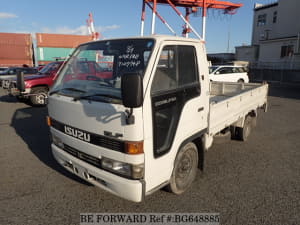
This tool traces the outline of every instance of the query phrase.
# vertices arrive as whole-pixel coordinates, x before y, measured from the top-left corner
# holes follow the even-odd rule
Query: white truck
[[[230,130],[233,137],[246,140],[256,122],[257,113],[259,108],[267,109],[268,84],[222,83],[210,82],[205,47],[199,40],[170,36],[153,35],[146,37],[104,40],[87,43],[79,46],[62,69],[57,80],[49,94],[48,105],[49,114],[48,122],[52,136],[52,149],[54,157],[63,167],[85,180],[105,190],[130,201],[139,202],[146,196],[165,186],[174,194],[181,194],[190,187],[198,172],[203,167],[204,153],[212,144],[214,136]],[[93,60],[99,63],[99,57],[111,61],[111,74],[84,75],[74,72],[79,60]]]

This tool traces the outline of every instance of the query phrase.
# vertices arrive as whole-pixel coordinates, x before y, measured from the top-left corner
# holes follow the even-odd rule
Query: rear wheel
[[[244,83],[244,80],[243,79],[239,79],[238,82],[239,83]]]
[[[247,141],[248,138],[251,132],[253,124],[252,118],[251,116],[247,116],[245,119],[244,126],[242,128],[238,127],[236,127],[236,136],[239,140],[246,141]]]
[[[167,188],[169,191],[179,195],[186,191],[189,188],[196,177],[198,165],[198,151],[196,146],[194,143],[190,142],[180,149],[176,157],[174,166],[169,185],[168,184]]]
[[[30,102],[35,106],[42,106],[46,105],[46,101],[48,90],[46,87],[36,87],[32,89],[32,94],[34,94],[30,96]]]

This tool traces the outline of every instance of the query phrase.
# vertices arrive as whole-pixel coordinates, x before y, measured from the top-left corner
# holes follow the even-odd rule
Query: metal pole
[[[157,0],[153,0],[153,4],[152,17],[151,32],[152,36],[155,32],[155,21],[156,15],[155,17],[157,5]]]
[[[230,25],[228,25],[228,35],[227,48],[227,53],[229,53],[230,49]]]
[[[156,15],[167,27],[175,36],[176,34],[176,33],[172,28],[166,21],[157,11],[156,9]],[[153,10],[153,8],[150,3],[146,2],[148,3],[146,3],[151,10]]]
[[[170,0],[166,0],[168,3],[173,9],[180,17],[189,27],[193,32],[199,39],[203,39],[202,38],[198,33],[191,25],[184,17],[179,10],[177,10],[175,6]]]
[[[202,15],[202,37],[203,41],[205,41],[206,35],[206,19],[207,13],[206,0],[203,0],[203,4]]]
[[[297,43],[297,53],[300,53],[300,32],[298,32]]]
[[[188,24],[185,24],[185,29],[184,27],[183,35],[187,38],[188,38],[189,28]],[[189,23],[189,15],[190,13],[189,8],[186,7],[185,11],[186,9],[186,13],[185,18]]]
[[[143,0],[142,8],[141,23],[141,36],[145,35],[144,34],[144,28],[145,14],[145,0]]]

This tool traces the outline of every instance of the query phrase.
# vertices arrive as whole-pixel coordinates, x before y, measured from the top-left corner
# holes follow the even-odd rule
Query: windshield
[[[57,71],[59,68],[61,64],[61,62],[53,62],[46,65],[46,66],[41,69],[38,73],[41,74],[49,74],[54,71]]]
[[[122,40],[111,40],[94,42],[82,45],[77,49],[61,71],[59,76],[51,92],[63,95],[74,97],[75,99],[86,98],[94,100],[109,102],[121,103],[121,78],[123,74],[130,73],[137,73],[143,76],[147,66],[149,58],[151,54],[154,43],[154,39],[124,39]]]

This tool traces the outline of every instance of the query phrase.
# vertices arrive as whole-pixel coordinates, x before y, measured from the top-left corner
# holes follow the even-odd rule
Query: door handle
[[[200,107],[199,109],[198,107],[198,112],[200,112],[204,110],[204,107]]]

